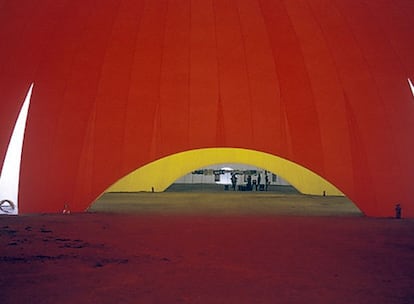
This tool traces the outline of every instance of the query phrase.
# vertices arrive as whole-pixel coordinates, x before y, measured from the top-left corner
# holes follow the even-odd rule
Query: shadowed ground
[[[64,215],[29,215],[14,217],[0,217],[0,283],[2,287],[0,303],[318,303],[414,303],[414,220],[377,219],[363,217],[353,205],[344,198],[314,197],[273,193],[205,193],[193,192],[183,193],[167,192],[163,193],[106,194],[91,209],[91,213]]]

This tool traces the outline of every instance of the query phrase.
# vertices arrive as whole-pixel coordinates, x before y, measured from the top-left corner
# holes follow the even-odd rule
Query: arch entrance
[[[342,196],[344,195],[339,189],[325,179],[304,167],[282,158],[266,153],[252,150],[236,148],[209,148],[205,149],[199,149],[182,152],[165,157],[137,169],[119,180],[104,192],[162,192],[172,184],[179,178],[195,170],[211,165],[225,163],[234,163],[245,164],[255,166],[277,174],[292,185],[302,194],[321,195],[324,193],[327,195]]]

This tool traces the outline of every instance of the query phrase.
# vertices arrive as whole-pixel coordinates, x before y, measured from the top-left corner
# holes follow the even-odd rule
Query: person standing
[[[231,179],[233,191],[237,190],[236,189],[237,179],[237,177],[235,173],[232,173]]]
[[[248,191],[252,191],[252,180],[251,175],[248,175],[247,180],[247,185],[246,190]]]

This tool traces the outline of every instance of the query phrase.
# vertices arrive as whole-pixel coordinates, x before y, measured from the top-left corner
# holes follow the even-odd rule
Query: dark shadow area
[[[0,282],[3,287],[0,298],[2,304],[23,303],[61,304],[80,303],[234,303],[242,304],[263,303],[328,303],[345,304],[352,303],[409,304],[414,298],[414,246],[414,220],[376,219],[363,217],[275,216],[198,216],[128,214],[96,213],[62,215],[6,216],[1,218],[0,233]],[[167,198],[177,193],[159,193]],[[119,202],[126,198],[121,194]]]

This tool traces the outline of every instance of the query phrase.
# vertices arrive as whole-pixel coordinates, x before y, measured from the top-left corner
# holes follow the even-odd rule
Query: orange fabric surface
[[[397,201],[403,205],[405,216],[414,217],[413,187],[414,173],[414,98],[406,80],[414,77],[414,2],[383,0],[365,2],[350,0],[222,0],[92,1],[22,1],[2,0],[0,6],[0,159],[3,160],[11,132],[29,84],[35,82],[27,126],[23,153],[19,203],[21,212],[57,212],[68,201],[73,211],[82,211],[112,183],[134,169],[170,154],[198,148],[219,147],[237,147],[267,152],[295,162],[317,173],[335,185],[357,204],[368,216],[391,216]]]

